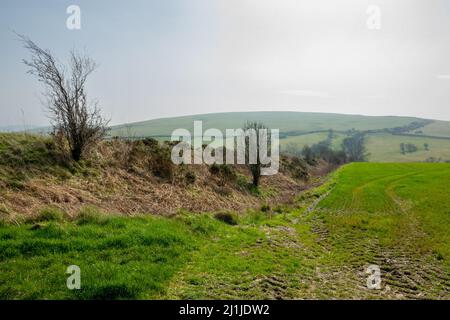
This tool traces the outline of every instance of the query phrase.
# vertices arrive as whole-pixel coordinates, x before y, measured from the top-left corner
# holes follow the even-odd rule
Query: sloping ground
[[[366,138],[366,148],[369,154],[368,159],[371,162],[422,162],[433,159],[440,162],[450,161],[450,139],[439,139],[427,137],[414,136],[394,135],[386,133],[380,134],[369,134]],[[400,146],[401,143],[408,144],[413,144],[419,149],[415,152],[402,154]],[[425,144],[427,144],[427,148],[425,148]]]
[[[335,181],[301,198],[302,207],[264,221],[256,227],[241,226],[239,245],[234,234],[220,238],[204,247],[173,279],[168,289],[168,298],[246,298],[273,299],[322,298],[443,299],[450,299],[450,248],[448,238],[450,227],[450,195],[444,184],[450,177],[450,165],[401,165],[353,164],[345,167],[338,172]],[[367,267],[375,263],[381,270],[381,290],[367,289]]]
[[[294,148],[298,150],[302,150],[305,145],[311,146],[320,142],[327,140],[329,133],[325,131],[326,132],[313,133],[301,135],[291,136],[281,139],[280,138],[280,143],[281,151],[285,151],[291,149],[289,148]],[[344,134],[333,132],[333,136],[331,140],[332,143],[331,146],[334,150],[338,150],[342,149],[342,143],[344,139],[349,136]]]
[[[428,124],[419,130],[420,134],[432,136],[446,137],[450,138],[450,123],[447,121],[435,121],[429,124]],[[414,133],[418,130],[415,130],[410,133]]]
[[[203,129],[212,128],[216,128],[222,130],[227,129],[241,128],[246,121],[261,121],[269,127],[274,129],[278,129],[282,132],[288,132],[295,131],[308,132],[318,130],[327,130],[329,129],[346,131],[353,129],[362,131],[405,126],[420,119],[416,118],[408,117],[382,116],[378,117],[373,116],[353,115],[322,113],[292,112],[232,112],[228,113],[204,114],[180,117],[158,119],[115,126],[112,129],[111,136],[153,136],[157,135],[168,136],[177,128],[184,128],[193,131],[193,121],[203,121]]]
[[[299,191],[309,186],[295,175],[297,169],[304,169],[292,164],[288,158],[283,158],[280,174],[269,177],[263,177],[260,189],[254,189],[248,184],[251,180],[248,169],[240,166],[217,167],[215,172],[207,165],[194,165],[174,166],[170,159],[170,148],[166,145],[153,146],[154,141],[106,141],[84,162],[78,164],[65,160],[49,138],[31,135],[9,134],[1,134],[0,142],[0,219],[17,221],[25,217],[35,216],[42,210],[50,207],[63,210],[72,218],[83,208],[92,206],[109,213],[132,215],[147,213],[170,215],[182,209],[199,212],[227,209],[238,211],[253,207],[259,207],[266,203],[283,203],[291,200]],[[322,175],[332,169],[323,164],[315,168],[309,168],[311,174]]]
[[[324,242],[333,251],[346,258],[340,262],[344,270],[342,276],[348,279],[348,285],[355,294],[364,296],[367,290],[359,285],[367,276],[364,272],[363,263],[379,265],[382,273],[382,288],[378,294],[379,297],[398,298],[450,298],[450,245],[449,241],[450,219],[450,195],[445,186],[450,177],[450,165],[442,164],[429,165],[425,164],[410,164],[400,165],[392,164],[380,165],[354,164],[341,171],[338,183],[332,193],[322,202],[317,210],[317,214],[323,217],[324,223],[320,230],[328,234]],[[325,241],[331,237],[334,241]]]
[[[450,191],[446,186],[450,178],[450,164],[348,164],[333,174],[327,182],[318,188],[300,193],[295,203],[283,206],[274,201],[260,210],[248,210],[236,216],[220,216],[183,212],[168,218],[149,215],[130,217],[103,214],[93,209],[83,208],[77,218],[68,218],[60,211],[46,210],[32,220],[21,224],[0,224],[0,297],[9,299],[18,298],[79,298],[83,299],[148,298],[297,299],[301,298],[450,299],[450,246],[448,237],[450,228]],[[82,271],[81,290],[67,290],[65,269],[70,265],[78,265]],[[381,270],[381,290],[367,289],[367,267],[375,263]]]

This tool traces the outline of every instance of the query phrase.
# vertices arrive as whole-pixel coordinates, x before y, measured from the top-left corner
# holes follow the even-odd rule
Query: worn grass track
[[[450,165],[410,164],[406,165],[392,164],[352,164],[340,170],[331,182],[301,198],[299,207],[262,223],[256,229],[261,235],[252,243],[227,246],[229,239],[205,246],[192,262],[175,277],[169,287],[168,298],[252,298],[294,299],[303,298],[367,298],[402,299],[449,298],[449,222],[450,204],[445,184],[450,177]],[[371,264],[379,264],[382,274],[382,290],[369,290],[366,286],[366,267]],[[255,265],[266,266],[255,271]],[[229,261],[235,261],[231,270]],[[211,265],[217,259],[217,265]]]

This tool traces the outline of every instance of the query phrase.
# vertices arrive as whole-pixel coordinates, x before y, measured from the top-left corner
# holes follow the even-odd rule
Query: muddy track
[[[386,193],[397,206],[396,214],[402,214],[403,223],[402,228],[398,233],[401,237],[395,244],[387,246],[379,243],[378,239],[366,239],[358,232],[345,236],[333,235],[338,238],[340,243],[351,255],[344,267],[330,267],[320,271],[318,278],[323,279],[318,285],[324,290],[332,293],[339,285],[347,288],[349,293],[348,298],[359,298],[376,297],[388,299],[392,298],[397,299],[448,299],[450,292],[450,276],[431,254],[419,254],[414,246],[418,239],[426,237],[414,213],[410,212],[410,206],[406,205],[394,192],[394,184],[413,175],[421,174],[417,172],[398,176],[388,182],[385,189]],[[314,225],[312,231],[318,235],[318,240],[324,251],[333,250],[329,232],[324,222],[319,219],[314,219]],[[369,264],[379,265],[381,271],[382,285],[380,290],[370,290],[365,286],[367,278],[366,269]],[[357,194],[372,184],[381,180],[388,180],[386,176],[369,182],[357,188]],[[372,257],[369,261],[366,257]]]
[[[220,274],[212,275],[206,272],[201,274],[208,286],[201,289],[201,297],[206,298],[243,299],[413,299],[448,299],[450,295],[450,277],[442,263],[429,253],[419,252],[415,244],[427,237],[421,228],[420,221],[414,212],[412,204],[404,200],[395,193],[395,185],[403,180],[422,173],[417,171],[412,173],[385,176],[365,183],[355,188],[357,194],[365,195],[364,189],[373,187],[373,183],[384,183],[383,191],[392,204],[387,208],[398,220],[392,243],[381,243],[378,238],[369,234],[358,228],[339,231],[327,224],[327,215],[346,215],[346,209],[329,210],[320,208],[319,203],[330,194],[333,189],[328,189],[320,197],[307,199],[302,203],[303,209],[298,212],[291,211],[286,214],[288,225],[265,225],[258,227],[263,236],[253,243],[237,248],[233,254],[246,255],[252,252],[271,252],[268,258],[274,261],[275,270],[268,274],[243,273],[236,278]],[[371,290],[367,288],[367,267],[374,264],[381,268],[381,290]],[[295,268],[290,265],[278,263],[287,254],[300,264]],[[185,292],[196,291],[195,286],[183,279],[181,286]],[[307,236],[305,241],[299,232],[313,233],[311,238]],[[173,292],[175,297],[180,297],[180,289],[175,286]],[[190,276],[189,267],[184,273],[185,277]]]

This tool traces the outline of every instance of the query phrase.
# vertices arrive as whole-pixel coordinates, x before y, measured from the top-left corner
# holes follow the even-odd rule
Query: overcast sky
[[[44,0],[40,1],[2,0],[0,6],[0,126],[28,124],[42,125],[47,123],[40,96],[43,87],[27,73],[20,60],[29,56],[17,40],[13,31],[27,35],[42,47],[51,49],[62,61],[66,61],[68,50],[75,48],[89,53],[100,65],[88,84],[90,97],[98,99],[106,115],[116,124],[162,117],[202,113],[234,111],[282,110],[379,115],[405,115],[450,120],[450,0],[238,0],[176,0],[116,1],[96,0],[82,1]],[[81,7],[81,30],[66,29],[66,9],[71,3]],[[367,25],[369,5],[377,5],[381,11],[381,29],[370,29]]]

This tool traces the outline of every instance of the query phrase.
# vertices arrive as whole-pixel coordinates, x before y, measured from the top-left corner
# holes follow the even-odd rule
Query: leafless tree
[[[263,165],[260,158],[260,143],[262,143],[260,140],[260,130],[264,129],[267,130],[269,128],[262,123],[258,122],[246,122],[243,129],[245,131],[250,130],[254,130],[255,135],[256,139],[256,163],[250,163],[249,152],[250,152],[249,141],[248,136],[246,139],[246,153],[247,153],[246,157],[248,162],[248,166],[252,175],[252,183],[254,187],[258,187],[260,182],[261,174],[261,169]],[[268,140],[268,144],[269,144],[268,148],[270,151],[270,140]]]
[[[79,161],[87,150],[104,137],[107,131],[108,121],[103,118],[96,102],[89,103],[86,91],[86,81],[88,77],[96,68],[96,63],[88,56],[79,54],[74,51],[70,51],[70,61],[68,66],[61,65],[49,50],[42,49],[27,37],[20,35],[19,36],[25,47],[31,54],[30,60],[23,60],[24,64],[29,67],[28,73],[37,77],[39,81],[43,83],[45,88],[44,96],[52,123],[54,133],[62,136],[73,160]]]

